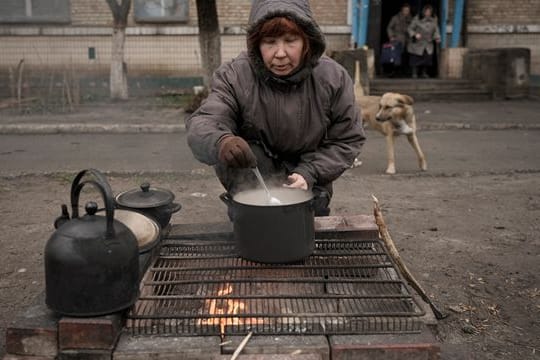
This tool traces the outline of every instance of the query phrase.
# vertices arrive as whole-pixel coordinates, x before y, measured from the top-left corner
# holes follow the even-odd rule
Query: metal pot
[[[46,244],[45,253],[46,303],[50,309],[59,313],[72,316],[92,316],[103,315],[119,311],[129,307],[137,300],[139,292],[139,254],[136,237],[126,225],[114,219],[114,202],[111,189],[105,178],[98,170],[82,170],[74,179],[71,190],[72,219],[67,212],[67,207],[63,206],[63,215],[55,223],[58,227]],[[86,203],[86,215],[79,218],[79,199],[81,190],[87,185],[92,185],[100,191],[105,205],[105,216],[95,215],[99,208],[95,202]],[[96,180],[80,181],[87,174],[93,175]]]
[[[240,256],[246,259],[258,262],[271,263],[288,263],[301,260],[311,255],[314,249],[314,223],[313,196],[311,192],[298,189],[280,188],[271,190],[272,195],[281,201],[282,205],[268,205],[266,195],[263,190],[251,190],[239,192],[232,197],[228,194],[222,194],[221,198],[227,205],[232,207],[234,234],[237,250]]]
[[[170,191],[165,189],[150,187],[150,183],[142,183],[139,189],[134,189],[123,192],[117,195],[115,199],[118,208],[138,211],[156,220],[163,229],[169,224],[172,214],[177,212],[181,209],[181,205],[173,202],[175,197],[175,195]]]
[[[139,252],[140,254],[145,253],[151,250],[159,243],[161,236],[161,228],[155,220],[141,213],[135,211],[120,209],[116,209],[115,212],[114,219],[119,221],[126,225],[133,234],[137,240]]]

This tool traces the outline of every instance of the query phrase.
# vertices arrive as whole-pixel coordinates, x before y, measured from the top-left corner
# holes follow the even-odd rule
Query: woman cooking
[[[323,54],[325,50],[325,42],[322,32],[314,20],[307,0],[255,0],[252,5],[247,36],[247,51],[220,67],[214,74],[209,96],[187,120],[188,143],[195,157],[206,164],[214,165],[218,177],[227,191],[233,194],[241,190],[257,187],[257,181],[251,168],[257,166],[267,182],[277,186],[284,186],[314,191],[315,216],[328,215],[333,182],[351,165],[358,154],[365,139],[360,120],[359,108],[355,104],[352,80],[344,68]]]

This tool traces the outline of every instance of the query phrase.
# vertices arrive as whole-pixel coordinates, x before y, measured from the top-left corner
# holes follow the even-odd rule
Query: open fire
[[[237,316],[230,317],[230,315],[237,315],[246,312],[246,306],[245,302],[239,299],[230,298],[220,299],[220,297],[225,297],[233,293],[233,286],[228,283],[224,283],[217,293],[217,298],[212,298],[206,299],[204,309],[209,308],[208,313],[211,315],[216,315],[215,317],[205,318],[198,321],[200,325],[205,325],[214,326],[219,325],[220,329],[220,334],[222,339],[226,332],[226,327],[230,325],[261,324],[265,321],[260,318],[249,318]],[[226,317],[218,315],[229,315]]]

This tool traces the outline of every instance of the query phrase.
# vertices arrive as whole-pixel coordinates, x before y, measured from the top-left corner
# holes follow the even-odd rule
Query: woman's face
[[[266,67],[274,74],[280,76],[285,76],[290,74],[301,64],[303,55],[304,43],[303,39],[299,36],[288,33],[278,37],[263,37],[259,46],[263,61]]]
[[[427,17],[431,17],[432,15],[432,10],[430,8],[426,8],[424,11],[424,16]]]

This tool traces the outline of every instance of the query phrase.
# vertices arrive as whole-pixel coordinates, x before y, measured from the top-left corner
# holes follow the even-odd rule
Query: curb
[[[151,133],[174,133],[185,132],[186,128],[184,124],[99,124],[87,124],[83,123],[63,124],[43,124],[30,123],[26,124],[10,124],[0,125],[0,135],[55,134],[128,134]],[[499,124],[479,124],[457,123],[424,123],[418,126],[419,131],[463,130],[540,130],[540,124],[503,123]]]
[[[52,125],[46,124],[30,124],[12,124],[0,125],[0,134],[52,134],[75,133],[102,133],[117,134],[124,133],[128,134],[145,133],[175,133],[185,131],[185,124],[176,125],[172,124],[87,124],[82,123],[66,124],[56,124]]]

